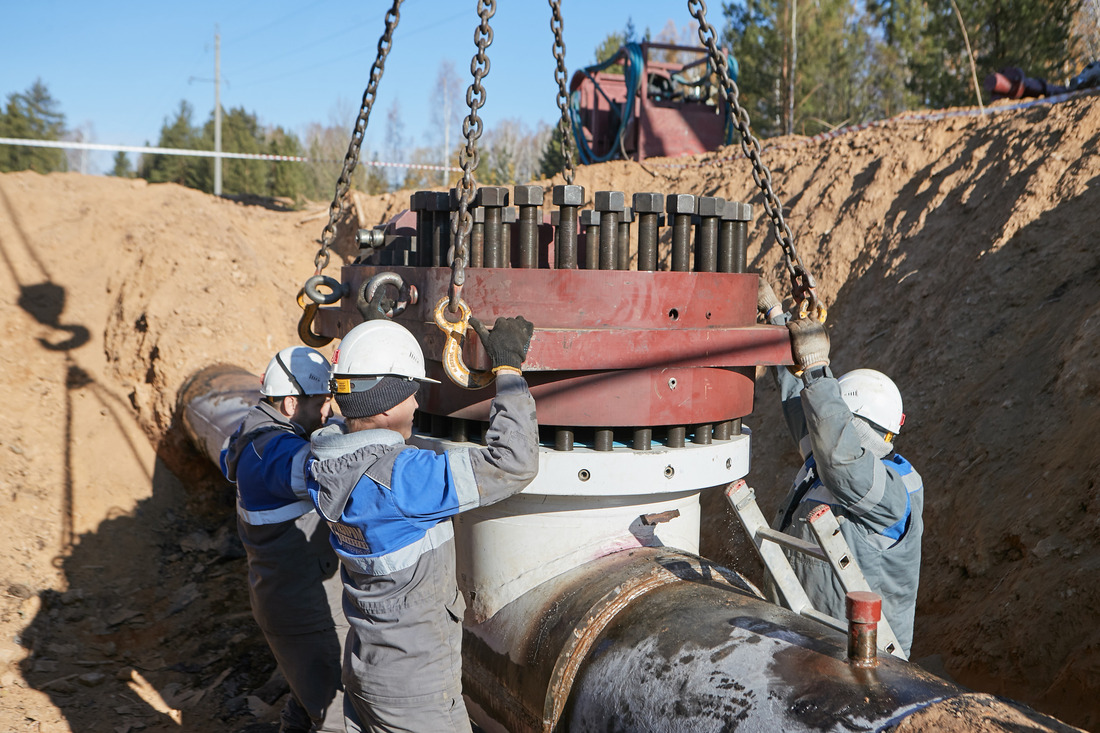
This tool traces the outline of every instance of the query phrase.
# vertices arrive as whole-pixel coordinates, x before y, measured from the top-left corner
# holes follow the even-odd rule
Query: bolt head
[[[619,213],[618,220],[620,224],[625,223],[629,223],[633,222],[634,218],[634,213],[632,207],[626,206],[623,211]]]
[[[553,187],[552,196],[552,203],[556,206],[581,206],[584,204],[585,192],[583,186],[575,185],[557,185]]]
[[[589,209],[585,209],[580,212],[580,220],[582,225],[587,226],[598,226],[600,223],[600,212]]]
[[[430,193],[426,191],[416,191],[410,195],[410,210],[415,211],[419,211],[425,209],[424,194]]]
[[[425,192],[426,207],[429,211],[433,211],[437,212],[450,210],[450,196],[448,192]]]
[[[483,186],[478,189],[476,197],[476,203],[481,206],[503,207],[508,205],[509,201],[509,193],[507,187],[489,186]]]
[[[542,186],[536,185],[515,185],[513,193],[513,204],[519,206],[540,206],[543,204],[544,194]]]
[[[644,192],[642,193],[634,193],[632,201],[634,210],[638,213],[663,213],[665,196],[660,193]]]
[[[695,213],[702,217],[719,217],[723,214],[725,207],[725,199],[720,197],[706,196],[697,197]]]
[[[666,202],[666,210],[669,215],[693,214],[695,210],[695,196],[690,194],[672,194],[667,197]]]
[[[597,211],[618,212],[623,211],[625,204],[625,196],[623,192],[619,191],[598,191],[595,193],[594,206]]]
[[[502,209],[502,223],[515,223],[517,220],[517,212],[515,208],[509,206]]]
[[[752,207],[750,204],[733,201],[726,201],[722,213],[722,219],[729,221],[749,221],[752,217]]]

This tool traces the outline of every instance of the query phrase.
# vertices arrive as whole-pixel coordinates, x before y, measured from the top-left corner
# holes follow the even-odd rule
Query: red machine
[[[643,42],[623,46],[616,55],[604,63],[574,72],[570,87],[573,126],[582,162],[588,163],[620,158],[640,160],[660,156],[672,157],[706,152],[732,142],[732,127],[728,125],[726,109],[712,83],[707,49],[703,48]],[[726,55],[730,76],[736,80],[737,64],[733,57]],[[688,62],[655,59],[662,54],[665,58],[692,57]],[[622,67],[622,74],[603,70],[616,64]]]

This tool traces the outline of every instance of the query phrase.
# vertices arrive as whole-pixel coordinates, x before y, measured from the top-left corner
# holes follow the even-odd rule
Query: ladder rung
[[[784,533],[770,528],[760,528],[757,531],[757,537],[771,541],[781,546],[816,558],[823,561],[828,561],[824,552],[819,546]]]

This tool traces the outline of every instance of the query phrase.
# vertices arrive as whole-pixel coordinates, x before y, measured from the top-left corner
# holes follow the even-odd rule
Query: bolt
[[[514,189],[513,204],[519,206],[540,206],[543,204],[544,194],[542,186],[536,185],[516,185]]]
[[[660,193],[635,193],[632,200],[633,208],[637,214],[648,213],[662,213],[664,206],[664,195]]]
[[[577,185],[558,185],[553,187],[552,196],[552,203],[556,206],[582,206],[584,203],[584,187]]]
[[[622,212],[625,206],[625,196],[623,192],[617,191],[597,191],[595,194],[594,206],[596,210],[610,212]]]
[[[491,186],[483,186],[478,189],[476,197],[476,203],[481,206],[498,207],[503,207],[508,205],[509,201],[509,193],[507,187]]]
[[[725,199],[720,197],[706,196],[701,196],[697,198],[695,213],[702,217],[718,217],[723,214],[725,207]]]
[[[668,214],[673,215],[689,215],[694,213],[695,207],[695,196],[690,194],[674,194],[667,197],[666,202],[666,209]]]

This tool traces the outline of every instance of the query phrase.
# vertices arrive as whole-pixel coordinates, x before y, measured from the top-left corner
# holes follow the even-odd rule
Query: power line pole
[[[220,94],[220,35],[216,24],[215,43],[215,76],[214,80],[215,92],[215,116],[214,143],[215,147],[214,168],[214,194],[220,197],[222,193],[222,160],[220,155],[222,151],[221,142],[221,117]]]
[[[795,104],[794,98],[795,94],[795,73],[797,61],[797,0],[791,0],[791,29],[790,33],[791,47],[790,72],[788,82],[788,114],[786,135],[793,135],[794,122]]]

